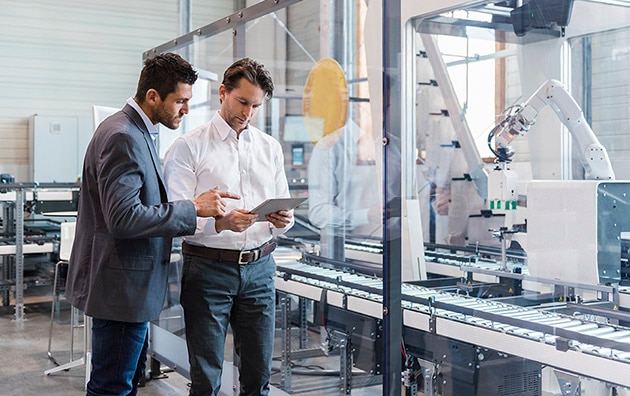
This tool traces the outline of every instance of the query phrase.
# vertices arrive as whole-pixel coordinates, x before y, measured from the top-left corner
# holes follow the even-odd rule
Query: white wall
[[[104,2],[76,0],[31,0],[27,1],[0,0],[0,102],[0,173],[12,173],[18,181],[28,181],[30,159],[29,154],[28,122],[30,115],[91,117],[91,104],[121,107],[126,99],[134,94],[139,73],[142,66],[142,52],[179,36],[178,0],[111,0]],[[193,3],[193,27],[203,26],[233,12],[234,0],[215,0],[208,2]],[[91,134],[91,129],[79,132]]]

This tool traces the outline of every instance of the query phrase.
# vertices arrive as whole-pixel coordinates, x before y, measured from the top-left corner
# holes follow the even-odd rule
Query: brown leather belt
[[[257,260],[273,252],[276,247],[276,243],[273,241],[269,241],[257,248],[249,250],[235,250],[211,248],[197,245],[193,245],[183,242],[182,247],[182,253],[189,255],[206,258],[218,261],[234,262],[243,265]]]

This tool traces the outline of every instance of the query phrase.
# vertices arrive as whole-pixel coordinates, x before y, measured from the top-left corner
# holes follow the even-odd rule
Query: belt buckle
[[[260,254],[260,250],[258,249],[254,249],[256,250],[244,251],[240,251],[239,253],[238,264],[240,265],[244,265],[249,263],[249,262],[258,260]],[[247,253],[252,253],[253,255],[253,259],[249,261],[244,260],[244,254],[249,254]]]

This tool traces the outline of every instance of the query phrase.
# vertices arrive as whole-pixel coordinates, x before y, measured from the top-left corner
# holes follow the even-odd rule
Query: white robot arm
[[[613,170],[606,149],[602,146],[585,119],[582,110],[573,98],[559,81],[551,79],[546,82],[523,104],[516,107],[513,113],[508,115],[491,133],[488,140],[490,144],[493,135],[498,149],[495,153],[500,161],[508,161],[513,154],[510,145],[517,135],[526,135],[530,126],[534,124],[539,113],[548,105],[553,109],[558,117],[567,128],[575,140],[582,164],[585,170],[585,178],[591,180],[611,180],[615,178]]]

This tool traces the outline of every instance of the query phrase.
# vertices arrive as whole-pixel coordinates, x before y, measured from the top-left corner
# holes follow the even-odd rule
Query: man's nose
[[[249,118],[254,114],[254,110],[255,110],[253,106],[246,106],[244,109],[244,115],[248,118]]]

